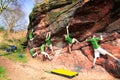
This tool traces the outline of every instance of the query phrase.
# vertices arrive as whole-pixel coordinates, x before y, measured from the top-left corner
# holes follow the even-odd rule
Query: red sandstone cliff
[[[31,29],[35,30],[34,31],[34,39],[32,45],[31,43],[28,39],[28,47],[30,48],[34,47],[38,47],[43,43],[45,43],[45,37],[47,32],[51,32],[52,34],[52,39],[51,39],[53,46],[59,48],[57,49],[61,49],[63,54],[56,59],[55,60],[59,62],[65,61],[63,63],[67,65],[71,65],[67,63],[66,64],[65,60],[69,60],[70,61],[72,66],[75,64],[79,65],[85,68],[87,68],[84,66],[88,66],[91,67],[91,63],[93,62],[93,50],[91,47],[91,45],[86,42],[85,43],[85,39],[94,34],[98,36],[102,34],[104,38],[104,39],[100,44],[102,47],[118,58],[120,58],[120,5],[119,7],[120,1],[116,2],[113,0],[86,0],[82,1],[78,0],[59,0],[53,1],[55,0],[50,0],[50,2],[42,3],[43,4],[38,4],[34,7],[33,11],[30,16],[30,22],[28,30],[28,36]],[[101,66],[106,69],[107,73],[108,72],[115,77],[120,78],[120,67],[116,62],[115,60],[108,56],[101,56],[101,58],[97,60],[97,64]],[[78,56],[78,54],[71,53],[73,54],[64,54],[67,50],[67,46],[65,42],[64,43],[64,39],[63,35],[66,34],[66,28],[67,24],[70,24],[69,30],[70,32],[70,36],[73,37],[77,38],[80,42],[79,44],[75,44],[72,46],[72,50],[78,50],[81,52],[80,54],[85,57]],[[87,64],[83,64],[84,60]],[[70,58],[65,58],[65,56],[67,56]],[[82,58],[86,58],[86,60],[84,59]],[[75,62],[76,60],[77,62],[77,63]]]

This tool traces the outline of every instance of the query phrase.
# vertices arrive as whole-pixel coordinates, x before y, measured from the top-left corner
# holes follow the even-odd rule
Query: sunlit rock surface
[[[120,2],[115,2],[115,0],[49,0],[48,2],[44,2],[35,6],[31,14],[30,15],[30,23],[28,27],[28,35],[33,28],[34,32],[33,33],[34,37],[33,42],[29,41],[29,37],[28,40],[28,46],[29,48],[38,47],[43,43],[45,43],[45,37],[47,33],[47,32],[51,32],[52,34],[51,40],[54,47],[54,51],[60,50],[58,56],[54,56],[53,61],[55,61],[68,67],[68,68],[79,67],[79,69],[85,68],[86,70],[91,67],[93,60],[94,56],[93,49],[90,44],[85,41],[85,39],[90,38],[90,36],[94,34],[94,35],[98,36],[103,35],[104,40],[100,42],[100,45],[106,50],[118,58],[120,58],[120,9]],[[120,66],[110,57],[106,55],[106,56],[101,55],[101,57],[97,60],[96,64],[101,66],[106,69],[106,71],[115,77],[120,78]],[[71,38],[72,37],[77,38],[80,42],[81,43],[77,43],[72,46],[72,50],[73,50],[71,54],[68,53],[68,46],[64,40],[64,36],[62,35],[66,34],[66,27],[69,23],[70,24],[69,29]]]

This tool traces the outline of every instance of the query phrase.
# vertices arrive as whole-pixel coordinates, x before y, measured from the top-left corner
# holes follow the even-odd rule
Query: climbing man
[[[31,58],[35,58],[38,54],[38,51],[37,53],[36,48],[32,48],[31,50],[30,48],[30,55],[33,57]]]
[[[95,67],[96,59],[100,57],[100,54],[105,55],[107,54],[108,55],[115,59],[118,63],[119,65],[120,63],[120,59],[117,58],[113,55],[108,52],[102,48],[100,46],[98,43],[99,40],[103,40],[102,34],[100,37],[101,38],[95,37],[95,35],[92,36],[94,37],[88,40],[86,40],[86,41],[91,43],[93,48],[94,48],[94,59],[93,64],[91,68],[94,68]]]
[[[38,48],[34,48],[30,49],[30,53],[33,58],[34,58],[40,54],[40,53],[44,55],[44,57],[49,59],[50,60],[51,60],[50,55],[49,57],[48,53],[45,52],[45,45],[43,44]]]
[[[77,39],[73,38],[70,37],[69,30],[68,31],[69,25],[66,26],[67,34],[68,35],[64,35],[65,39],[65,41],[67,41],[69,45],[69,51],[71,54],[71,47],[75,42],[79,43],[79,41]]]
[[[34,41],[33,43],[34,36],[33,33],[34,30],[32,29],[29,34],[29,40],[28,45],[32,45],[28,47],[33,48]]]
[[[32,29],[29,35],[29,38],[31,42],[33,39],[33,29]]]
[[[45,38],[46,43],[46,47],[47,45],[51,50],[53,54],[53,49],[52,44],[50,39],[51,37],[51,32],[48,32],[46,35],[46,40]]]
[[[40,47],[40,50],[41,54],[42,54],[46,57],[44,58],[48,58],[50,61],[51,59],[49,55],[49,54],[44,51],[45,49],[45,45],[43,43]]]

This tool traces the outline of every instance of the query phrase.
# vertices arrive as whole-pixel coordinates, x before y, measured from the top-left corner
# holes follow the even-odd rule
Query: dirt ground
[[[31,58],[31,57],[28,53],[27,51],[26,55],[28,59],[28,62],[26,63],[22,63],[14,62],[10,60],[3,57],[0,57],[0,65],[5,67],[5,68],[7,72],[7,74],[6,74],[9,79],[14,80],[112,80],[116,79],[114,78],[105,71],[102,67],[98,66],[95,67],[95,69],[85,70],[80,71],[78,76],[77,76],[73,78],[72,79],[68,78],[62,76],[49,73],[45,72],[51,70],[58,68],[67,69],[64,65],[60,65],[56,64],[55,63],[54,59],[53,61],[42,61],[37,58],[38,59],[35,59]]]

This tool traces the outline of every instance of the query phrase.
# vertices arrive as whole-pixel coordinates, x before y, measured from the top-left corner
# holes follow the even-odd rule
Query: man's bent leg
[[[44,58],[49,58],[47,59],[51,60],[50,55],[49,57],[48,53],[45,52],[41,52],[41,54],[42,54],[46,57]]]
[[[39,54],[37,52],[33,54],[32,57],[34,58]]]
[[[75,43],[75,42],[79,43],[79,41],[75,38],[71,39],[74,41],[71,42]]]

